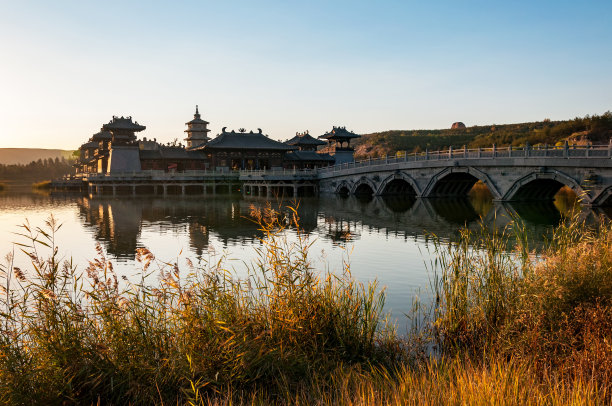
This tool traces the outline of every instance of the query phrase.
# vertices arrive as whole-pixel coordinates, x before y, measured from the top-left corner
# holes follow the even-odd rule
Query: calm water
[[[266,206],[266,201],[255,198],[218,197],[214,198],[91,198],[79,196],[52,196],[13,191],[0,193],[0,255],[13,250],[13,242],[25,242],[15,233],[21,230],[18,226],[27,219],[32,225],[42,226],[51,213],[64,225],[57,235],[61,256],[71,258],[82,270],[95,255],[95,246],[99,242],[107,256],[112,259],[119,274],[132,278],[139,274],[134,258],[135,249],[142,246],[150,249],[159,261],[184,263],[188,257],[192,262],[218,260],[221,255],[227,255],[227,267],[240,275],[256,255],[255,248],[259,246],[257,226],[249,219],[250,206]],[[315,267],[340,273],[344,261],[350,261],[352,276],[364,282],[377,280],[387,293],[386,309],[397,321],[399,330],[406,328],[403,314],[410,310],[415,293],[425,297],[430,283],[427,267],[430,260],[431,234],[446,239],[455,239],[461,226],[477,227],[480,216],[489,225],[503,226],[511,215],[518,215],[524,219],[536,240],[547,234],[559,221],[571,202],[561,200],[552,204],[508,205],[494,204],[487,199],[445,200],[413,200],[395,197],[363,200],[328,196],[320,198],[302,199],[299,205],[300,224],[314,242],[310,252]],[[17,250],[17,262],[26,270],[27,258]],[[583,216],[596,216],[601,213],[584,211]],[[273,201],[272,207],[290,203]]]

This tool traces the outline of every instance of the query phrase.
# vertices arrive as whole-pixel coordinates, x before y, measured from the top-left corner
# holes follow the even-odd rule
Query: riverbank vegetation
[[[297,213],[286,215],[269,209],[252,211],[263,233],[259,259],[249,267],[248,276],[238,280],[220,261],[181,269],[176,264],[159,262],[148,250],[139,248],[140,278],[119,276],[100,248],[82,276],[71,263],[59,259],[53,234],[60,226],[51,218],[43,230],[24,225],[25,251],[31,260],[31,270],[14,268],[12,254],[7,256],[3,269],[0,323],[0,402],[11,404],[151,404],[310,403],[325,404],[607,404],[612,398],[612,226],[608,223],[593,230],[574,218],[560,225],[544,250],[536,258],[519,224],[507,231],[462,232],[459,242],[437,242],[432,281],[434,299],[431,306],[415,303],[414,328],[407,336],[399,336],[384,318],[384,296],[375,284],[362,285],[351,278],[349,266],[334,274],[312,270],[307,253],[311,243],[297,228]],[[294,240],[286,240],[283,230],[290,225],[297,229]],[[159,283],[147,282],[158,263]],[[43,248],[50,251],[50,257],[41,257]],[[508,247],[508,241],[516,241],[516,247]]]
[[[526,123],[478,126],[473,126],[465,128],[430,130],[396,130],[367,134],[356,140],[355,145],[357,159],[372,156],[394,155],[398,152],[421,152],[427,150],[443,150],[449,147],[458,148],[465,146],[469,148],[490,148],[494,143],[500,147],[512,145],[518,147],[523,146],[527,143],[531,145],[547,144],[552,146],[567,140],[570,144],[607,144],[612,136],[612,112],[607,112],[601,115],[586,116],[564,121],[555,121],[547,120]]]
[[[57,158],[55,159],[39,159],[28,164],[14,164],[8,165],[4,164],[0,164],[0,179],[13,179],[11,180],[27,179],[33,181],[41,181],[47,179],[55,179],[71,173],[73,171],[72,162],[63,158]]]
[[[51,181],[49,180],[43,180],[45,181],[36,182],[32,184],[32,188],[35,190],[49,190],[51,187]]]

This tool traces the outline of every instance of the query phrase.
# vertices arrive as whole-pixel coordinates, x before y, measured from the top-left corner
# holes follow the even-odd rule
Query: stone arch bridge
[[[564,186],[571,188],[587,206],[612,205],[612,142],[611,145],[575,147],[568,146],[512,149],[513,148],[466,149],[442,151],[365,160],[319,169],[317,173],[320,192],[359,195],[410,195],[423,198],[442,197],[458,197],[466,195],[476,182],[483,181],[496,201],[517,201],[552,200],[555,194]]]

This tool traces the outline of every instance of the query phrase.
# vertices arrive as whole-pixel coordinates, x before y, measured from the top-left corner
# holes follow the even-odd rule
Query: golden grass
[[[60,263],[53,236],[59,225],[51,218],[44,229],[24,225],[25,249],[32,261],[27,274],[12,265],[12,254],[0,269],[3,294],[0,304],[0,404],[271,404],[373,405],[402,404],[609,404],[612,399],[612,226],[607,222],[594,231],[572,217],[557,229],[546,248],[537,257],[530,251],[521,226],[500,232],[463,232],[460,242],[438,244],[434,289],[437,296],[433,310],[420,328],[401,341],[383,319],[384,296],[373,285],[365,286],[352,279],[348,268],[340,276],[312,270],[307,253],[311,243],[299,230],[296,211],[285,215],[269,209],[252,212],[264,235],[258,258],[251,266],[248,277],[238,280],[223,267],[222,261],[182,270],[175,264],[161,264],[159,283],[151,285],[146,281],[156,260],[152,253],[142,248],[137,253],[142,279],[138,283],[120,280],[101,250],[82,276],[71,263]],[[297,241],[291,244],[282,233],[289,223],[297,229]],[[518,242],[515,250],[508,251],[509,240]],[[51,251],[47,258],[40,257],[43,249]]]
[[[36,190],[49,190],[51,187],[51,181],[49,180],[45,180],[47,181],[43,181],[37,182],[32,184],[32,188]]]

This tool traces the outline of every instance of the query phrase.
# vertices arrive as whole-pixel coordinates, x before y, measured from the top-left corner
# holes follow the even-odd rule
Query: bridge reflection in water
[[[302,199],[299,203],[300,224],[304,231],[339,245],[360,237],[360,233],[366,230],[408,238],[426,238],[433,234],[444,239],[455,239],[458,235],[458,229],[464,225],[471,228],[479,227],[480,219],[489,227],[503,227],[517,216],[525,221],[533,235],[546,235],[572,206],[571,199],[525,204],[500,203],[478,197],[459,199],[421,199],[395,195],[382,197],[332,196]],[[118,258],[134,259],[135,248],[142,246],[142,233],[144,229],[160,234],[179,231],[188,234],[191,253],[199,257],[206,252],[212,235],[225,245],[257,243],[258,227],[250,218],[251,207],[265,207],[267,201],[263,198],[213,198],[203,199],[183,197],[117,199],[101,197],[84,197],[77,200],[81,220],[88,228],[92,229],[95,239],[105,245],[108,253]],[[601,210],[582,209],[581,217],[595,219],[601,214]],[[291,201],[277,202],[272,203],[273,207],[289,206]]]

